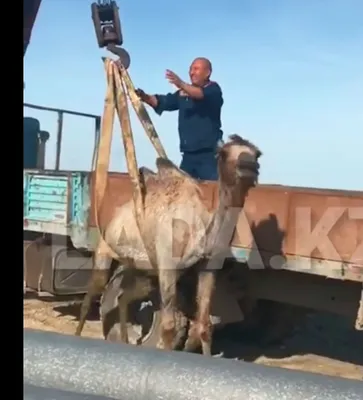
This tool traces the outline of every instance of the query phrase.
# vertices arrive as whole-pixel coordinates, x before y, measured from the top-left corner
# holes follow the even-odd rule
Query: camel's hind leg
[[[188,338],[185,347],[185,351],[193,351],[201,342],[202,348],[203,355],[211,355],[212,339],[212,325],[210,319],[210,313],[211,301],[215,285],[215,271],[203,269],[199,272],[197,290],[197,311],[195,321],[191,321],[191,326],[188,334]]]
[[[91,306],[92,301],[96,296],[101,294],[105,287],[109,278],[109,274],[112,262],[112,258],[103,247],[101,243],[95,253],[94,258],[94,263],[91,277],[88,285],[88,289],[81,306],[79,322],[75,334],[76,336],[80,336],[84,327],[85,322]]]
[[[104,320],[112,309],[116,307],[119,314],[120,328],[120,338],[122,343],[129,343],[127,328],[128,310],[127,287],[125,290],[125,275],[130,271],[122,265],[119,265],[114,272],[112,277],[105,286],[101,303],[100,311],[101,319]],[[105,327],[103,322],[104,333],[106,338],[109,336],[110,332],[105,332]],[[113,340],[117,340],[115,336]]]
[[[116,341],[118,336],[120,336],[121,342],[125,343],[129,343],[128,330],[128,312],[129,304],[136,300],[142,299],[149,295],[153,288],[150,277],[143,274],[131,267],[119,265],[117,269],[113,272],[113,276],[108,283],[104,292],[101,302],[100,313],[103,324],[103,329],[105,338],[112,341]],[[110,314],[118,310],[120,327],[120,335],[116,329],[110,325]]]
[[[119,318],[120,322],[120,336],[121,342],[128,344],[129,342],[128,332],[127,328],[128,314],[128,310],[129,300],[127,294],[127,290],[126,292],[120,295],[118,299]]]
[[[173,350],[173,344],[176,333],[176,321],[175,321],[177,289],[176,290],[177,272],[175,268],[169,266],[169,269],[165,269],[165,265],[159,265],[159,281],[161,304],[161,314],[160,337],[157,347],[161,349]]]
[[[129,304],[136,300],[143,299],[151,293],[153,287],[150,278],[146,276],[141,274],[133,268],[123,270],[124,275],[123,280],[122,291],[118,298],[119,317],[120,323],[120,331],[121,341],[125,343],[129,343],[127,324],[128,322],[128,312]]]

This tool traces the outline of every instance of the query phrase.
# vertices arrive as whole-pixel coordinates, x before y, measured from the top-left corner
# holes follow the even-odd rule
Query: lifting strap
[[[95,177],[93,181],[94,186],[93,190],[94,195],[93,198],[95,223],[100,235],[99,240],[102,240],[102,233],[99,220],[102,207],[103,201],[107,186],[107,181],[109,166],[112,138],[115,110],[115,104],[114,81],[113,68],[109,59],[104,60],[104,64],[106,75],[107,86],[104,104],[104,109],[101,122],[101,131],[98,145],[98,149],[96,154]]]
[[[122,79],[127,90],[127,93],[131,103],[149,139],[153,145],[159,157],[164,158],[168,158],[166,154],[165,150],[156,131],[149,115],[145,107],[145,106],[136,93],[135,88],[129,75],[127,70],[121,65],[120,67]]]
[[[113,257],[117,259],[117,256],[103,240],[102,229],[100,225],[100,216],[107,188],[108,176],[115,111],[116,111],[120,122],[124,149],[127,163],[127,167],[133,188],[133,197],[135,213],[135,217],[141,234],[140,227],[143,219],[144,205],[144,194],[140,179],[132,130],[127,99],[128,97],[145,131],[156,151],[160,157],[167,158],[166,153],[157,134],[152,122],[144,105],[136,94],[134,86],[128,73],[122,65],[108,58],[103,58],[107,80],[107,88],[102,119],[100,137],[96,161],[94,185],[94,212],[96,225],[100,235],[100,239],[108,249]]]
[[[120,123],[124,148],[128,171],[131,181],[133,189],[133,197],[136,220],[139,227],[139,232],[141,233],[140,229],[144,214],[144,202],[139,173],[136,156],[136,154],[128,106],[126,93],[119,69],[115,63],[113,63],[113,69],[115,82],[116,94],[115,102],[117,113]]]

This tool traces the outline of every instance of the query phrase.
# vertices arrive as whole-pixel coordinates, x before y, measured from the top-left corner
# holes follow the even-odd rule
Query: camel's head
[[[259,165],[258,160],[262,153],[256,146],[247,140],[235,134],[229,137],[229,141],[219,147],[217,153],[219,173],[220,179],[228,185],[235,185],[241,182],[249,187],[253,186],[257,183],[259,174]]]

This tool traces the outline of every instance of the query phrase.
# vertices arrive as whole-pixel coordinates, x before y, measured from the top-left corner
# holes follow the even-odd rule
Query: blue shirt
[[[180,140],[180,149],[181,153],[188,152],[213,151],[217,148],[217,142],[221,139],[223,134],[221,128],[221,110],[223,103],[223,98],[220,86],[216,82],[211,82],[202,88],[204,95],[202,99],[194,99],[188,96],[181,95],[179,90],[175,92],[164,95],[156,95],[158,104],[155,110],[160,116],[163,111],[179,111],[178,122],[178,128]]]

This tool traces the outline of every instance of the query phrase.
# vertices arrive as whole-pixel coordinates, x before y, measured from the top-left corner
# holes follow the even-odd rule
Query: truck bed
[[[363,281],[363,220],[356,210],[363,208],[363,191],[346,191],[261,184],[251,190],[245,205],[245,217],[241,213],[231,245],[233,256],[242,262],[248,261],[250,268],[267,268],[284,269],[321,275],[338,279],[346,279]],[[97,241],[98,231],[95,225],[95,216],[92,201],[94,174],[80,171],[46,171],[24,170],[24,230],[70,236],[75,247],[92,249]],[[114,209],[128,201],[132,196],[130,179],[127,174],[110,172],[108,176],[108,185],[100,217],[100,226],[105,226],[111,217]],[[202,182],[201,187],[203,191],[205,204],[211,210],[216,207],[218,200],[218,188],[215,182]],[[311,231],[320,223],[322,231],[331,219],[333,223],[328,235],[321,233],[316,236],[320,239],[320,248],[314,248],[314,239],[309,238],[307,224],[311,220]],[[321,240],[327,236],[329,241]]]

